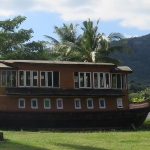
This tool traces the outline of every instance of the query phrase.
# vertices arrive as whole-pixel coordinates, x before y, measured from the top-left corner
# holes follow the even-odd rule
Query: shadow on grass
[[[5,139],[6,140],[0,141],[0,150],[49,150],[51,149],[40,148],[33,146],[26,145],[14,142],[13,142],[9,140]]]
[[[64,147],[68,149],[81,150],[108,150],[104,148],[98,148],[90,146],[85,146],[73,144],[69,144],[65,143],[66,144],[59,143],[55,144],[58,146]]]

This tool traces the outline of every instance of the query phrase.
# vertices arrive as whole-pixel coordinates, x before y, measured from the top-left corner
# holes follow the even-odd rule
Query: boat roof
[[[5,63],[0,63],[0,68],[13,68],[13,67],[3,64]]]
[[[112,68],[112,72],[116,73],[119,72],[125,72],[132,73],[132,71],[130,67],[126,66],[119,66],[117,67],[113,69]]]
[[[101,63],[87,62],[80,62],[66,61],[55,61],[41,60],[0,60],[0,63],[7,63],[11,64],[16,63],[23,63],[38,64],[58,64],[62,65],[60,64],[64,65],[62,64],[67,65],[106,65],[117,66],[115,64],[111,63]]]
[[[35,64],[46,64],[61,65],[88,65],[86,66],[90,65],[93,66],[91,65],[98,66],[114,66],[114,68],[110,71],[115,72],[125,72],[132,73],[131,67],[130,69],[128,66],[118,66],[112,63],[102,63],[86,62],[81,62],[65,61],[57,61],[41,60],[0,60],[0,68],[14,68],[13,65],[10,64],[19,63]]]

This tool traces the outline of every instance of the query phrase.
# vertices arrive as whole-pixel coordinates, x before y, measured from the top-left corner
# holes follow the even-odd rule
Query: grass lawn
[[[137,130],[133,131],[130,130],[126,131],[92,131],[70,132],[66,132],[60,131],[62,132],[43,131],[32,132],[30,131],[2,131],[4,135],[4,141],[0,141],[0,150],[149,150],[150,148],[150,119],[147,119],[141,128]]]

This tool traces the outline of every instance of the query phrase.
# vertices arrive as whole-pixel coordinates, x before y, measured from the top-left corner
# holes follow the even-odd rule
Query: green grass
[[[39,131],[35,132],[27,131],[2,131],[4,135],[4,141],[0,141],[0,150],[149,150],[150,148],[150,119],[147,119],[141,128],[137,130],[131,131],[133,130],[123,131],[92,131],[72,132],[68,132],[60,131],[62,132],[54,131]]]

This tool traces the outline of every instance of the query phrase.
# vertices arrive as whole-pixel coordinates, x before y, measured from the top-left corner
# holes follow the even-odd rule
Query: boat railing
[[[141,103],[130,103],[129,106],[130,109],[135,109],[149,107],[149,105],[150,107],[149,102],[143,102]]]

